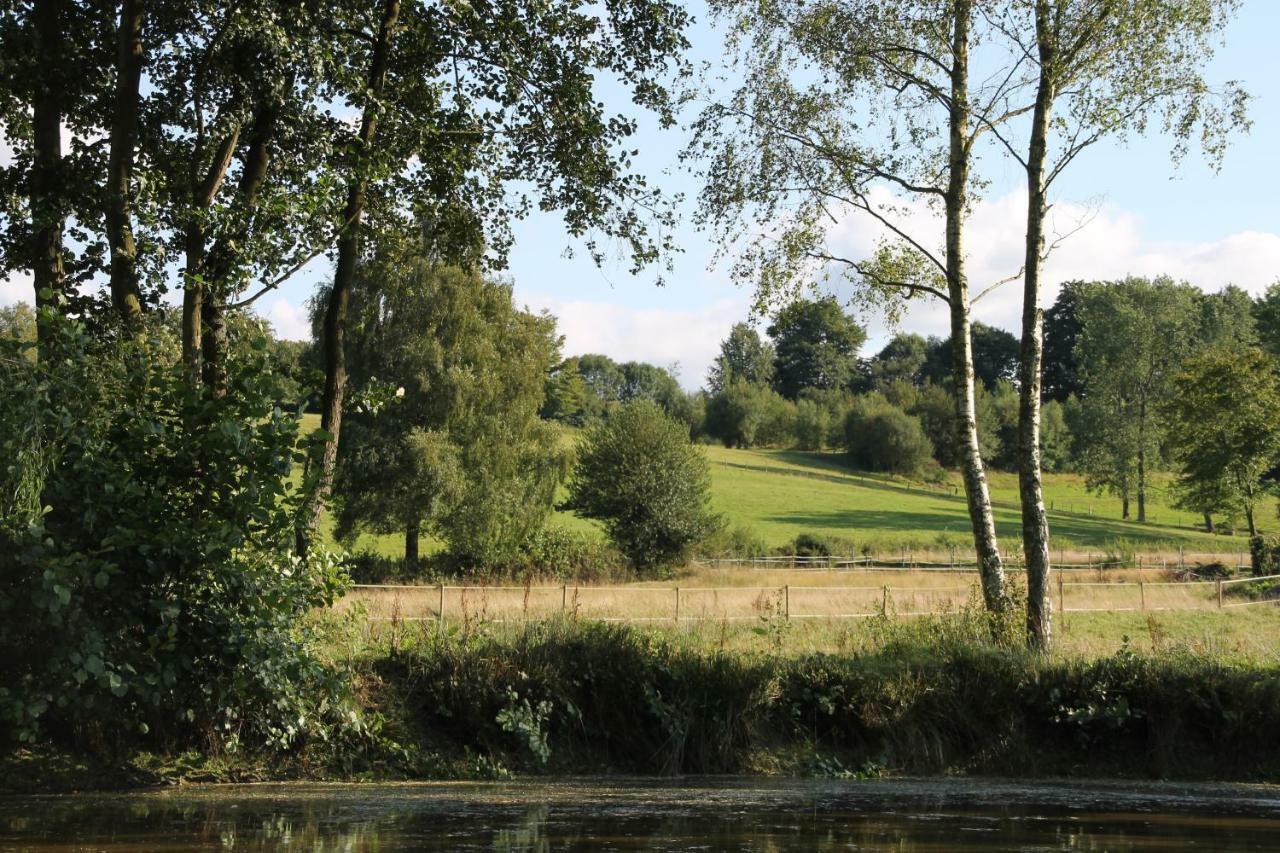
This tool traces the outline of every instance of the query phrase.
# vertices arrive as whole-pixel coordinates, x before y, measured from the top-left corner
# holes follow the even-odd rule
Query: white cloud
[[[1077,280],[1112,280],[1130,275],[1147,276],[1166,275],[1191,283],[1210,293],[1232,283],[1256,295],[1280,277],[1280,233],[1244,231],[1201,242],[1156,240],[1145,232],[1140,216],[1113,207],[1059,202],[1050,212],[1047,239],[1063,238],[1046,262],[1041,307],[1051,305],[1064,281]],[[966,246],[971,294],[977,295],[990,285],[1019,272],[1023,258],[1026,194],[1022,190],[976,204],[966,228]],[[1002,285],[977,301],[974,307],[975,318],[1016,332],[1021,322],[1021,279]],[[867,216],[855,212],[847,214],[829,234],[836,255],[867,256],[884,230]],[[926,334],[948,334],[946,307],[936,301],[917,302],[901,323],[901,329]],[[922,205],[905,204],[897,221],[930,248],[941,244],[941,221]],[[868,317],[874,342],[888,335],[882,318]]]
[[[309,340],[311,336],[310,322],[304,309],[292,303],[282,296],[277,296],[275,300],[264,310],[258,312],[269,321],[277,338],[287,340]]]
[[[533,293],[517,294],[517,301],[534,310],[547,310],[556,317],[558,331],[565,337],[565,356],[599,352],[620,361],[640,360],[666,367],[678,365],[681,384],[690,389],[702,386],[711,363],[718,354],[720,343],[727,335],[733,324],[746,318],[749,307],[745,292],[742,298],[721,299],[702,307],[686,310],[662,309],[635,309],[609,302],[586,300],[564,300]]]
[[[33,303],[34,297],[32,278],[27,272],[12,273],[7,279],[0,280],[0,305],[9,305],[19,302]]]

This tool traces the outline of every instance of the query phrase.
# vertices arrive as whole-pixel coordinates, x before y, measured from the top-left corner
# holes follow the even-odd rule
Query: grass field
[[[710,445],[705,449],[711,465],[713,504],[731,526],[744,527],[770,547],[780,547],[804,532],[845,540],[854,548],[892,556],[903,550],[963,551],[971,546],[969,522],[958,476],[945,484],[929,484],[851,470],[840,453],[779,450],[735,450]],[[1089,494],[1079,474],[1050,474],[1045,477],[1054,548],[1119,552],[1146,551],[1242,552],[1248,547],[1243,536],[1208,535],[1195,528],[1197,516],[1169,507],[1162,492],[1168,477],[1160,477],[1148,503],[1148,523],[1120,521],[1120,501],[1112,496]],[[1017,549],[1020,527],[1015,474],[992,471],[990,479],[998,532],[1006,549]],[[363,536],[355,547],[393,556],[404,554],[400,536]],[[591,536],[602,536],[599,524],[558,511],[552,523]],[[303,428],[318,426],[317,416],[307,415]],[[424,551],[435,544],[423,542]]]

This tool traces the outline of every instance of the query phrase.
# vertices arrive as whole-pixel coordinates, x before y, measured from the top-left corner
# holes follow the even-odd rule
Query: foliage
[[[1257,348],[1245,349],[1234,346],[1207,350],[1188,360],[1172,383],[1172,394],[1165,403],[1164,412],[1168,420],[1168,437],[1180,469],[1178,488],[1184,503],[1201,512],[1228,510],[1245,514],[1251,536],[1256,534],[1255,507],[1263,492],[1262,477],[1273,467],[1280,452],[1280,382],[1275,361]]]
[[[830,413],[825,407],[811,399],[801,399],[796,404],[795,435],[797,448],[803,450],[822,450],[826,446],[833,419]]]
[[[865,332],[840,306],[833,296],[813,300],[795,300],[779,311],[767,329],[774,343],[775,356],[772,383],[778,393],[790,400],[795,400],[805,388],[836,389],[847,387],[856,377],[858,349],[865,340]]]
[[[873,389],[883,391],[891,382],[904,381],[914,385],[920,384],[923,378],[922,373],[927,361],[929,344],[924,338],[916,334],[899,333],[894,336],[869,363],[869,377]]]
[[[1093,484],[1124,496],[1137,495],[1140,521],[1144,520],[1143,507],[1149,472],[1157,466],[1163,433],[1158,404],[1169,396],[1173,377],[1196,344],[1198,290],[1165,278],[1152,280],[1131,278],[1120,282],[1082,287],[1078,309],[1081,328],[1077,345],[1080,375],[1088,390],[1082,401],[1080,417],[1072,429],[1082,449],[1080,459]]]
[[[855,465],[866,470],[888,472],[910,476],[919,474],[932,457],[933,448],[918,419],[907,414],[897,407],[887,404],[853,408],[846,419],[846,447]]]
[[[710,511],[710,478],[708,464],[702,450],[691,443],[686,429],[666,416],[656,405],[646,400],[625,404],[612,419],[589,429],[582,441],[566,507],[586,517],[602,520],[611,539],[638,569],[648,570],[665,566],[683,557],[690,547],[716,529],[721,520]]]
[[[346,703],[343,677],[319,663],[301,617],[339,594],[344,579],[323,553],[303,562],[292,555],[292,514],[299,496],[289,488],[289,474],[298,452],[297,420],[275,407],[278,390],[262,341],[235,364],[231,379],[235,393],[212,399],[201,395],[178,367],[175,343],[158,324],[134,341],[93,339],[80,325],[47,313],[50,331],[39,364],[20,357],[23,345],[0,341],[0,436],[7,464],[0,478],[0,715],[9,734],[22,740],[71,735],[105,747],[151,736],[170,743],[261,744],[282,748],[358,726],[358,718]]]
[[[1042,394],[1046,400],[1055,400],[1061,403],[1074,396],[1078,398],[1083,392],[1075,346],[1081,329],[1078,309],[1082,288],[1086,286],[1083,282],[1073,281],[1063,284],[1053,304],[1043,314]]]
[[[1126,648],[1093,660],[1046,656],[991,645],[987,617],[968,609],[957,615],[878,623],[875,641],[835,654],[742,654],[696,645],[673,635],[595,622],[559,621],[534,624],[508,635],[426,635],[410,649],[377,660],[377,674],[394,688],[419,730],[456,751],[496,755],[517,767],[669,774],[742,772],[763,755],[785,772],[803,772],[815,763],[846,767],[881,767],[904,773],[955,772],[1221,778],[1271,778],[1275,775],[1280,676],[1273,665],[1247,665],[1179,648],[1143,655]]]
[[[754,328],[748,324],[739,322],[732,327],[728,336],[721,344],[721,351],[713,363],[707,379],[707,389],[713,395],[722,391],[736,378],[757,385],[768,385],[773,378],[775,353],[772,345],[762,340]]]
[[[1252,574],[1257,577],[1280,574],[1280,537],[1274,536],[1255,535],[1250,537],[1249,542]]]
[[[338,495],[337,532],[347,538],[360,530],[429,532],[444,540],[455,558],[486,564],[510,559],[541,529],[552,510],[555,489],[563,477],[565,459],[557,430],[537,417],[544,401],[545,377],[558,358],[553,319],[515,310],[509,286],[479,274],[432,263],[411,245],[390,247],[360,272],[364,280],[352,305],[348,349],[354,399],[360,404],[343,439]]]
[[[1000,381],[1012,382],[1017,376],[1019,353],[1019,341],[1007,331],[975,321],[971,326],[971,332],[974,374],[979,383],[989,391],[994,390]],[[950,384],[952,377],[952,344],[950,336],[946,339],[930,338],[927,344],[926,360],[921,370],[922,379],[942,385]]]

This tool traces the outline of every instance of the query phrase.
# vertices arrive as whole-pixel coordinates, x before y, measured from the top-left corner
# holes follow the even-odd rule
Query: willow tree
[[[1144,132],[1153,120],[1173,136],[1175,161],[1195,136],[1213,163],[1220,161],[1229,132],[1244,126],[1245,93],[1234,82],[1215,89],[1201,73],[1214,51],[1215,41],[1238,5],[1237,0],[1023,0],[987,8],[986,16],[994,31],[1009,39],[1014,54],[1029,57],[1034,93],[1030,101],[1030,127],[1024,145],[1014,141],[1002,127],[992,130],[1026,174],[1027,197],[1021,338],[1018,462],[1023,544],[1028,578],[1027,634],[1032,647],[1047,648],[1050,639],[1049,532],[1042,487],[1040,448],[1041,375],[1043,354],[1043,314],[1039,306],[1046,249],[1046,222],[1051,188],[1080,153],[1100,140]],[[1139,480],[1139,517],[1143,516],[1142,476]]]
[[[429,533],[445,543],[454,558],[484,565],[513,556],[544,525],[553,508],[556,488],[565,474],[567,458],[556,430],[538,416],[545,397],[546,376],[560,358],[554,318],[522,312],[513,305],[510,287],[492,277],[432,261],[413,242],[382,238],[374,258],[359,267],[351,310],[347,353],[353,397],[358,401],[342,439],[342,459],[335,485],[338,535],[345,538],[360,530],[404,533],[406,569],[416,569],[420,536]],[[315,316],[312,323],[323,336],[323,316]]]
[[[1003,51],[971,0],[775,0],[747,3],[712,0],[711,7],[726,22],[736,84],[726,100],[710,105],[698,119],[689,155],[706,159],[701,215],[735,257],[735,276],[757,283],[758,309],[815,281],[849,281],[859,302],[876,304],[895,317],[909,300],[928,296],[947,305],[950,317],[957,442],[986,605],[996,611],[1006,606],[1005,580],[977,430],[970,314],[970,284],[965,267],[965,220],[978,188],[973,170],[976,146],[991,129],[1002,127],[1019,113],[1013,101],[1026,82],[1016,73],[970,78],[970,63],[975,50]],[[883,230],[884,240],[870,258],[849,257],[839,244],[839,227],[859,215]],[[1019,68],[1022,58],[999,56],[1000,63]],[[941,241],[930,234],[939,216],[944,229]]]

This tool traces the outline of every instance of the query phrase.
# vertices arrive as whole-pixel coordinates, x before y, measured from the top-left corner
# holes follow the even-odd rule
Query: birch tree
[[[957,434],[963,478],[986,605],[994,611],[1006,606],[1005,580],[976,425],[970,311],[970,284],[965,267],[965,219],[978,187],[973,169],[978,141],[1019,114],[1014,100],[1024,85],[1024,57],[999,57],[1001,73],[970,79],[971,56],[977,48],[1003,49],[985,30],[974,30],[979,8],[972,0],[832,0],[741,3],[713,0],[711,8],[727,26],[735,82],[727,98],[706,108],[696,124],[690,156],[704,158],[700,216],[719,236],[725,253],[733,255],[735,278],[756,283],[758,310],[814,281],[852,284],[855,303],[876,305],[894,317],[912,300],[927,297],[943,302],[949,309]],[[834,233],[846,217],[864,216],[886,235],[871,257],[848,257]],[[942,219],[945,234],[940,242],[909,222],[908,206]]]
[[[1026,173],[1027,210],[1023,280],[1018,447],[1019,488],[1028,586],[1027,634],[1032,647],[1047,648],[1050,640],[1049,530],[1043,495],[1039,438],[1043,347],[1043,313],[1039,306],[1046,249],[1046,223],[1051,186],[1084,150],[1103,139],[1144,132],[1153,121],[1173,137],[1176,160],[1196,137],[1212,162],[1219,162],[1230,132],[1245,125],[1246,93],[1234,82],[1215,88],[1204,79],[1201,70],[1213,54],[1215,40],[1238,5],[1237,0],[1021,0],[1017,3],[984,5],[984,16],[994,30],[1005,35],[1034,69],[1034,90],[1026,148],[1013,144],[1003,128],[991,128]],[[1139,475],[1139,517],[1144,516],[1144,480]]]

